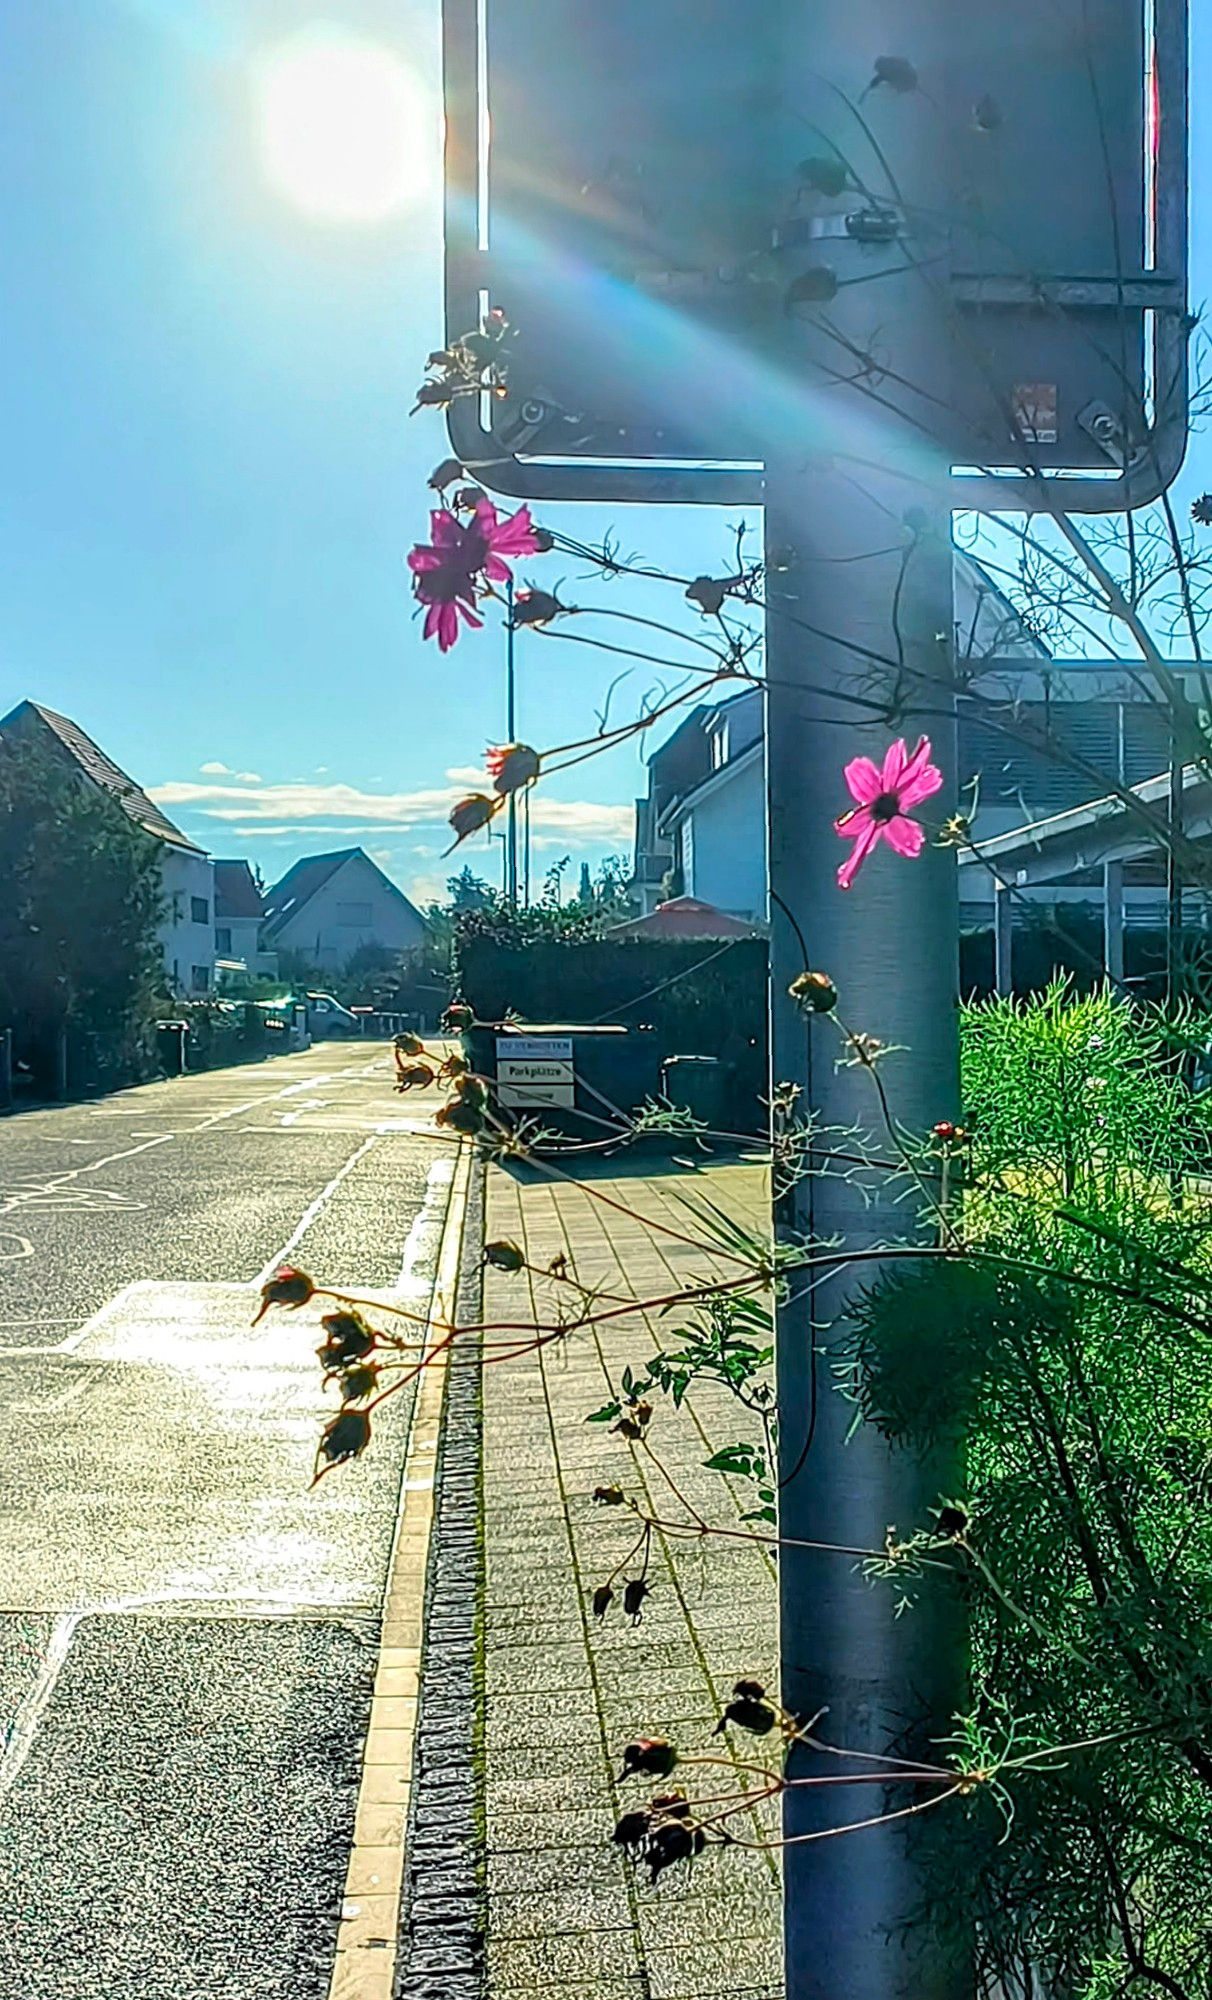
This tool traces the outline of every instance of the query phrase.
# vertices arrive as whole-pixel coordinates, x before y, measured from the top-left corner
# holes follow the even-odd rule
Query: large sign
[[[939,0],[935,18],[918,6],[892,11],[905,45],[873,50],[854,5],[709,0],[444,0],[447,101],[447,327],[451,338],[475,324],[485,306],[502,308],[516,329],[505,398],[460,401],[451,416],[454,447],[496,489],[541,498],[740,500],[759,498],[764,439],[803,419],[805,313],[829,311],[829,286],[870,282],[911,256],[948,299],[953,323],[947,380],[921,385],[957,473],[957,504],[1011,506],[1022,469],[1064,477],[1064,505],[1100,510],[1160,493],[1182,462],[1186,425],[1186,0]],[[886,148],[908,92],[923,92],[945,131],[951,182],[945,215],[915,207],[911,168],[901,185]],[[937,33],[935,61],[913,45],[925,17]],[[887,355],[865,355],[869,388]]]

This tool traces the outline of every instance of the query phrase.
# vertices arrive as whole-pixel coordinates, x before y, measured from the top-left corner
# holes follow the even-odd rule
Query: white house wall
[[[214,868],[209,856],[164,844],[160,848],[163,910],[159,931],[167,978],[175,994],[195,995],[213,990],[215,951],[214,928]],[[194,914],[194,901],[205,905],[205,920]]]
[[[390,888],[376,869],[358,855],[346,861],[284,924],[274,929],[272,943],[278,951],[301,951],[319,968],[341,969],[359,948],[373,944],[399,952],[420,944],[424,935],[424,924]]]
[[[683,834],[683,872],[685,893],[723,910],[745,918],[766,919],[765,782],[763,761],[758,757],[723,784],[689,807]]]

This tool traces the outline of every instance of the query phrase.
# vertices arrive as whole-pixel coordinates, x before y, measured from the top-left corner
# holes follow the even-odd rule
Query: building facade
[[[80,782],[103,790],[156,845],[160,862],[163,903],[159,932],[166,982],[173,994],[183,997],[203,996],[213,989],[215,957],[213,865],[209,856],[182,833],[153,801],[74,721],[32,700],[24,700],[0,720],[0,734],[18,740],[36,740],[51,749]]]
[[[404,894],[360,848],[300,859],[266,894],[261,949],[297,953],[318,970],[341,970],[358,951],[372,945],[397,954],[421,944],[427,932],[424,918]]]

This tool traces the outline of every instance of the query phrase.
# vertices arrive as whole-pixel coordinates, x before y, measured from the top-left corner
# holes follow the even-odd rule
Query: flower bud
[[[788,989],[789,994],[807,1013],[828,1013],[836,1008],[838,997],[837,989],[828,975],[820,971],[806,970],[793,980]]]
[[[766,1701],[742,1697],[728,1703],[713,1734],[720,1735],[730,1722],[755,1735],[765,1735],[771,1731],[776,1721],[776,1712]]]
[[[312,1279],[302,1271],[290,1266],[283,1266],[261,1287],[261,1305],[252,1323],[255,1327],[270,1306],[278,1304],[296,1309],[310,1300],[316,1289]]]
[[[641,1808],[626,1812],[617,1822],[612,1835],[613,1843],[628,1849],[640,1849],[647,1840],[650,1828],[650,1819],[648,1811]]]
[[[719,614],[727,596],[727,580],[701,575],[693,580],[685,592],[686,599],[698,606],[705,616]]]
[[[625,1496],[622,1489],[614,1485],[595,1487],[592,1498],[596,1504],[608,1507],[616,1507],[625,1504]]]
[[[364,1451],[370,1440],[371,1432],[370,1416],[365,1412],[344,1407],[324,1429],[317,1451],[316,1468],[313,1485],[333,1466],[357,1457]]]
[[[427,483],[430,489],[441,494],[463,476],[463,467],[457,459],[448,458],[439,464],[431,474]]]
[[[405,1032],[398,1034],[394,1037],[393,1047],[397,1054],[403,1057],[416,1057],[425,1055],[425,1046],[423,1040],[414,1034]]]
[[[671,1774],[678,1761],[677,1751],[667,1739],[660,1738],[646,1739],[635,1739],[624,1748],[621,1779],[634,1775],[665,1777]]]
[[[734,1697],[741,1700],[761,1701],[765,1699],[766,1691],[763,1684],[753,1679],[740,1679],[734,1684],[733,1691]]]
[[[523,1250],[517,1245],[509,1240],[502,1239],[485,1244],[483,1254],[485,1264],[502,1272],[515,1273],[524,1268],[526,1260]]]
[[[966,1510],[958,1504],[950,1503],[941,1508],[938,1515],[938,1528],[940,1535],[954,1539],[966,1535],[970,1524],[970,1518]]]
[[[362,1358],[375,1347],[377,1335],[358,1311],[342,1310],[325,1316],[320,1322],[326,1336],[324,1344],[316,1350],[323,1367],[329,1372],[339,1369],[348,1362]]]
[[[472,793],[461,798],[452,808],[448,816],[448,822],[455,835],[455,840],[448,854],[464,840],[487,825],[502,805],[501,796],[494,797],[481,793]]]
[[[533,783],[539,777],[541,761],[539,754],[531,746],[521,743],[489,747],[486,753],[486,768],[493,781],[495,791],[503,798]]]
[[[623,1601],[623,1607],[625,1614],[631,1617],[633,1624],[638,1625],[642,1620],[642,1608],[645,1600],[650,1593],[650,1587],[644,1577],[628,1580],[625,1586]]]
[[[513,601],[512,621],[515,628],[530,626],[537,627],[549,623],[567,609],[554,594],[543,590],[531,588],[517,593]],[[544,531],[534,530],[536,537]]]
[[[344,1402],[357,1402],[371,1396],[377,1388],[380,1372],[378,1364],[364,1360],[341,1372],[339,1379],[340,1393]]]
[[[614,1592],[610,1584],[606,1583],[597,1587],[594,1591],[592,1597],[592,1610],[594,1618],[600,1621],[604,1621],[607,1611],[614,1598]]]
[[[954,1140],[956,1136],[956,1128],[953,1122],[944,1120],[936,1123],[932,1129],[934,1137],[941,1142],[948,1143]]]
[[[485,1122],[482,1108],[478,1104],[465,1102],[457,1098],[442,1107],[435,1115],[435,1123],[442,1128],[456,1132],[464,1136],[475,1136],[483,1131]]]

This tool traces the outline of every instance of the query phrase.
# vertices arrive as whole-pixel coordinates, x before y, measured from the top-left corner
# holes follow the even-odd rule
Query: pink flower
[[[930,762],[931,746],[927,738],[921,737],[910,755],[903,739],[898,739],[887,752],[881,769],[868,757],[858,757],[845,766],[846,784],[857,805],[834,823],[836,832],[855,843],[850,855],[837,872],[840,888],[849,889],[860,866],[882,837],[898,853],[911,859],[920,854],[926,835],[920,823],[907,817],[907,810],[938,791],[943,783],[942,773]]]
[[[507,582],[512,575],[506,558],[536,553],[540,544],[527,507],[502,520],[492,502],[485,498],[479,502],[470,521],[465,524],[447,508],[431,512],[431,543],[415,545],[407,559],[414,576],[414,593],[427,610],[423,631],[426,639],[436,635],[441,652],[449,651],[459,636],[462,621],[477,629],[484,623],[475,610],[480,582]]]

